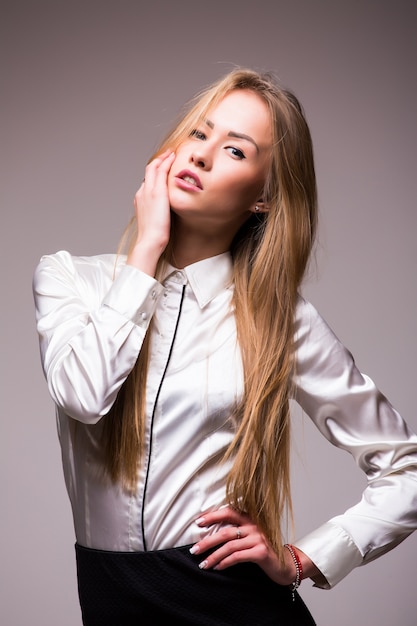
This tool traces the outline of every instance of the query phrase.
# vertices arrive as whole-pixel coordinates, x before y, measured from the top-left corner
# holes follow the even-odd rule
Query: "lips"
[[[177,179],[181,180],[188,185],[192,187],[197,188],[201,190],[203,189],[201,182],[198,176],[194,173],[189,170],[181,170],[176,176]]]

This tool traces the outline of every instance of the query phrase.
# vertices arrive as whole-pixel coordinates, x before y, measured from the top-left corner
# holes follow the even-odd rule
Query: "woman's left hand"
[[[195,522],[202,527],[207,527],[216,524],[226,524],[219,530],[194,544],[191,550],[193,554],[204,553],[219,546],[204,559],[200,565],[201,570],[212,568],[221,570],[242,562],[252,562],[257,564],[272,580],[281,585],[289,585],[295,580],[296,574],[295,566],[290,553],[284,554],[284,563],[281,562],[264,536],[248,516],[228,507],[205,513]]]

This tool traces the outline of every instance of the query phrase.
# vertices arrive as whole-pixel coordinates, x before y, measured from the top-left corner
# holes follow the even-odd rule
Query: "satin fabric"
[[[42,257],[34,275],[34,293],[42,363],[51,396],[55,402],[66,484],[72,507],[77,542],[85,547],[115,551],[136,551],[165,549],[194,543],[216,528],[202,530],[194,523],[200,512],[225,505],[225,481],[230,465],[218,463],[233,436],[235,425],[230,415],[243,390],[242,367],[232,306],[232,262],[228,253],[199,262],[180,270],[170,267],[161,283],[125,263],[125,258],[112,255],[74,257],[65,251]],[[294,543],[315,562],[325,577],[316,579],[317,586],[332,588],[355,567],[373,559],[395,546],[417,527],[417,437],[373,383],[356,368],[353,358],[310,303],[300,297],[296,314],[296,357],[295,399],[331,443],[349,452],[369,481],[359,503]],[[140,469],[136,493],[132,496],[107,480],[103,472],[100,440],[104,418],[135,362],[149,324],[151,335],[151,353],[146,396],[147,419],[144,462]]]

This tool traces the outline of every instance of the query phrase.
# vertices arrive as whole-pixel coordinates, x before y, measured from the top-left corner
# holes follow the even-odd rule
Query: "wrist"
[[[158,261],[166,246],[166,242],[157,242],[151,243],[147,241],[138,241],[130,251],[125,262],[148,274],[154,277]]]
[[[293,545],[289,544],[285,544],[283,548],[286,548],[290,554],[295,570],[295,576],[293,582],[290,584],[293,600],[295,599],[295,592],[299,587],[303,578],[303,567],[301,559],[299,554],[297,550]]]

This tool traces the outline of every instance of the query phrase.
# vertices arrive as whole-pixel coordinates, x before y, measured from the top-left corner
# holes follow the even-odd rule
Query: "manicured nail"
[[[191,554],[195,554],[199,553],[200,549],[198,545],[196,544],[189,549],[189,551]]]
[[[201,525],[205,523],[205,518],[203,517],[201,517],[195,520],[195,521],[197,525]]]
[[[208,565],[208,561],[206,560],[203,561],[199,564],[199,568],[202,569],[206,569],[207,565]]]

